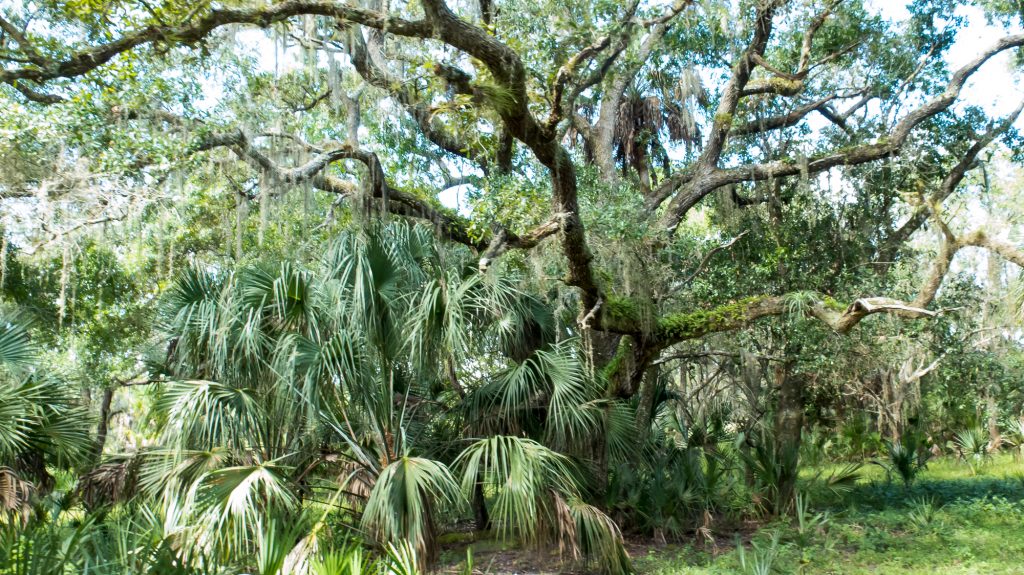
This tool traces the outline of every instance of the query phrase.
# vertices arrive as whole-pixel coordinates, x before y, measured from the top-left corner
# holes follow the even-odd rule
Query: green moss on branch
[[[755,307],[768,299],[764,296],[753,296],[706,310],[701,310],[685,313],[675,313],[661,317],[657,322],[655,335],[660,341],[671,342],[697,338],[715,332],[738,328],[761,315],[752,313]]]
[[[614,295],[608,295],[604,303],[603,312],[603,320],[614,325],[640,325],[643,315],[643,308],[640,302],[630,297]]]
[[[830,296],[827,295],[821,300],[825,307],[831,310],[842,313],[849,307],[839,302]]]
[[[621,370],[628,366],[631,354],[633,353],[633,338],[627,335],[620,338],[616,351],[612,358],[602,369],[602,374],[613,386],[617,377],[621,375]]]

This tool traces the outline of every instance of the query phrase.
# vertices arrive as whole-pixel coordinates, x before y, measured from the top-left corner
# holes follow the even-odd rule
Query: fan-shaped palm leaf
[[[435,527],[433,514],[443,507],[459,507],[462,501],[456,482],[447,467],[442,463],[422,458],[402,457],[389,465],[380,473],[366,503],[362,519],[362,527],[380,543],[402,541],[408,541],[424,559],[434,552]]]
[[[241,448],[253,446],[254,440],[261,435],[261,429],[265,422],[259,398],[253,394],[252,390],[235,388],[218,382],[198,380],[169,383],[163,399],[169,420],[165,433],[168,443],[185,448],[211,449],[225,445]]]
[[[578,483],[568,458],[530,439],[511,436],[497,436],[477,441],[461,453],[454,465],[462,471],[461,487],[464,494],[470,497],[479,481],[495,495],[491,512],[501,537],[514,537],[534,542],[539,534],[540,521],[551,518],[552,510],[546,501],[549,492],[553,490],[572,496],[578,494]]]
[[[0,316],[0,365],[11,367],[25,366],[31,363],[36,355],[36,349],[29,337],[25,322],[15,315],[4,314]]]
[[[254,550],[258,543],[257,536],[264,531],[271,517],[286,517],[297,510],[298,500],[288,480],[289,470],[269,463],[220,469],[204,474],[191,488],[184,503],[186,517],[191,516],[189,523],[194,529],[196,538],[189,544],[193,550],[212,551],[229,555]]]

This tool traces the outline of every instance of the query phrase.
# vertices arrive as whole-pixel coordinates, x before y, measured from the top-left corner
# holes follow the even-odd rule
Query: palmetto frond
[[[665,149],[661,139],[667,134],[668,141],[685,143],[689,147],[700,143],[701,133],[691,110],[691,96],[700,100],[706,97],[694,75],[685,75],[674,94],[661,96],[646,92],[643,88],[633,88],[624,95],[619,106],[614,133],[618,161],[638,169],[642,168],[646,162]]]
[[[75,466],[83,462],[92,449],[92,439],[87,428],[81,424],[90,420],[88,412],[69,395],[67,388],[58,381],[41,374],[32,374],[18,381],[7,379],[0,380],[0,460],[11,463],[14,468],[20,470],[25,478],[49,480],[45,465]]]
[[[461,488],[466,495],[472,494],[478,483],[482,484],[485,492],[493,495],[492,514],[499,536],[517,538],[525,542],[540,543],[546,539],[559,544],[561,549],[570,548],[574,559],[582,559],[600,568],[602,572],[618,574],[630,572],[629,560],[622,545],[622,537],[615,523],[598,509],[581,501],[579,481],[573,463],[566,457],[532,440],[509,436],[497,436],[477,441],[462,453],[455,464],[462,471]]]
[[[588,504],[577,498],[570,498],[567,503],[571,519],[575,524],[573,529],[574,539],[574,553],[600,572],[612,575],[628,574],[632,572],[631,564],[623,546],[623,539],[620,531],[615,522],[598,508]]]
[[[77,488],[83,502],[88,509],[92,509],[128,500],[135,491],[139,459],[130,457],[112,461],[108,461],[96,466],[80,477]]]
[[[295,514],[298,508],[298,499],[288,479],[290,470],[270,463],[219,469],[205,474],[192,486],[184,502],[183,512],[193,536],[187,544],[192,551],[232,555],[253,551],[258,546],[258,537],[267,528],[269,520],[274,517],[286,518]]]
[[[579,358],[575,353],[575,341],[563,342],[553,349],[538,351],[536,355],[541,370],[550,382],[551,388],[545,431],[547,444],[559,449],[568,449],[585,444],[600,428],[600,411],[591,402],[601,397],[601,391],[589,378]]]
[[[19,518],[23,521],[27,520],[30,509],[30,501],[36,490],[32,483],[21,478],[16,471],[8,467],[0,467],[0,523],[6,523],[10,519]]]
[[[224,287],[223,279],[211,272],[189,266],[177,279],[168,290],[161,303],[159,313],[161,327],[167,334],[174,334],[168,345],[168,364],[181,364],[209,369],[214,358],[213,352],[218,349],[219,303]]]
[[[10,368],[15,368],[27,365],[35,358],[37,349],[31,341],[24,321],[15,314],[1,314],[0,319],[0,365]]]
[[[386,570],[408,563],[398,542],[407,542],[415,561],[428,562],[436,551],[434,526],[439,514],[460,510],[481,482],[493,496],[493,515],[501,533],[527,541],[550,541],[559,499],[568,518],[578,509],[584,516],[561,522],[583,555],[594,556],[618,532],[595,535],[601,523],[594,511],[581,507],[579,469],[561,452],[582,453],[622,405],[602,401],[601,386],[587,374],[577,339],[555,343],[553,315],[544,303],[521,292],[512,278],[480,273],[462,253],[439,252],[429,231],[411,225],[375,226],[340,236],[318,267],[302,268],[294,264],[212,273],[189,269],[161,307],[176,379],[162,387],[158,407],[165,415],[161,448],[142,455],[138,480],[143,493],[160,496],[168,528],[193,554],[258,553],[263,570],[281,570],[284,559],[322,570],[332,566],[312,558],[313,538],[289,549],[270,519],[298,518],[298,496],[342,493],[348,522],[356,522],[382,548],[397,543]],[[437,438],[461,439],[467,420],[476,432],[503,434],[473,444],[459,456],[457,442],[448,450],[436,448]],[[456,458],[462,490],[444,462],[426,457]],[[576,523],[592,543],[575,541]],[[501,365],[509,366],[491,378],[482,372]],[[450,381],[454,389],[438,393],[437,382]],[[456,382],[458,365],[473,375]],[[512,436],[527,432],[534,440]]]
[[[362,527],[382,544],[395,541],[409,541],[420,556],[425,558],[434,551],[435,525],[434,515],[442,504],[452,508],[460,506],[462,500],[456,482],[447,467],[443,463],[421,458],[403,457],[389,465],[380,473],[366,503],[362,519]]]
[[[472,494],[478,481],[495,494],[492,513],[500,536],[535,541],[539,533],[541,522],[553,515],[548,496],[550,491],[555,490],[567,495],[576,495],[578,491],[577,480],[569,459],[533,440],[511,436],[496,436],[475,442],[460,455],[454,466],[462,470],[461,486],[464,494]]]
[[[70,468],[82,464],[89,457],[93,444],[87,428],[82,425],[90,420],[88,413],[71,394],[70,388],[49,374],[33,370],[32,365],[38,354],[36,347],[30,340],[26,322],[17,314],[3,313],[0,317],[0,517],[20,515],[25,518],[35,495],[48,493],[53,487],[54,480],[50,473],[50,467]]]
[[[211,449],[221,446],[230,446],[236,449],[254,448],[253,441],[262,434],[262,428],[266,421],[260,399],[251,389],[237,388],[213,381],[189,380],[168,384],[163,399],[169,422],[165,432],[166,443],[188,449]]]
[[[586,440],[600,425],[600,410],[594,402],[600,397],[600,390],[589,378],[581,362],[575,340],[568,340],[545,350],[539,350],[525,360],[511,367],[474,392],[467,402],[470,420],[475,422],[481,431],[501,433],[519,433],[539,424],[543,431],[543,438],[552,445],[561,448],[573,447]]]

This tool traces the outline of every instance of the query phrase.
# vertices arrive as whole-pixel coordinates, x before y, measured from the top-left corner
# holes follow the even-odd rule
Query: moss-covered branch
[[[720,305],[710,309],[668,314],[661,317],[657,320],[654,336],[657,341],[670,343],[697,338],[716,332],[729,331],[741,328],[762,317],[781,314],[784,308],[780,298],[765,296],[755,296]]]
[[[609,383],[609,396],[631,397],[637,390],[645,369],[665,348],[683,341],[697,339],[711,334],[742,329],[762,318],[790,314],[799,314],[821,321],[837,333],[844,334],[853,329],[863,318],[876,313],[889,313],[911,318],[931,317],[937,313],[898,300],[877,297],[857,299],[848,305],[842,304],[831,297],[813,292],[801,292],[780,296],[752,296],[706,309],[656,315],[650,302],[619,296],[608,297],[603,301],[598,329],[624,334],[614,355],[602,369],[602,373]]]
[[[779,316],[789,313],[800,313],[823,322],[838,333],[846,333],[865,317],[877,313],[891,313],[911,318],[931,317],[936,313],[898,300],[878,297],[860,298],[845,306],[829,296],[809,292],[779,296],[757,295],[718,305],[712,308],[656,315],[652,305],[636,299],[617,296],[606,298],[601,316],[600,328],[605,330],[641,336],[646,345],[662,348],[682,341],[700,338],[710,334],[741,329],[764,317]]]

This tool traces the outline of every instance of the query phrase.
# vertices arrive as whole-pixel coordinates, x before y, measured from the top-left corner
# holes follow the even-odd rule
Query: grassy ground
[[[1024,574],[1024,465],[1009,456],[997,456],[976,471],[952,459],[933,460],[910,489],[898,482],[890,483],[881,469],[870,465],[862,469],[863,477],[852,491],[840,497],[810,488],[810,498],[818,503],[802,531],[796,521],[763,526],[741,553],[733,544],[728,550],[710,551],[689,546],[648,547],[641,556],[634,556],[634,564],[640,573],[664,575],[759,573],[758,568],[770,563],[772,570],[764,573],[865,574]]]
[[[654,545],[640,540],[628,545],[638,573],[656,575],[766,574],[770,573],[951,575],[956,574],[1024,574],[1024,464],[1002,454],[975,470],[952,459],[933,460],[911,488],[887,480],[884,471],[875,466],[864,466],[861,478],[850,492],[836,496],[807,481],[805,487],[811,504],[802,527],[797,520],[762,525],[754,534],[716,533],[714,544],[682,544]],[[481,542],[473,545],[474,573],[557,573],[555,559],[503,548],[493,543]],[[450,569],[457,573],[465,547],[448,553]],[[831,469],[809,470],[805,475],[829,476]]]

